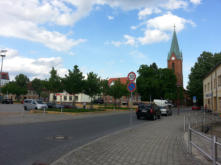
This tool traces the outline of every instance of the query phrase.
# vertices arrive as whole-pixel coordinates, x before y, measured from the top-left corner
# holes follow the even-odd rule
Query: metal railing
[[[189,122],[188,131],[188,152],[192,154],[192,147],[194,147],[204,155],[212,161],[213,165],[221,165],[221,162],[218,162],[217,157],[218,159],[217,155],[218,151],[218,146],[220,146],[221,148],[221,143],[217,141],[217,140],[216,136],[209,137],[205,135],[205,134],[195,130],[192,128],[191,127]],[[200,146],[193,142],[192,138],[192,134],[194,134],[201,137],[205,140],[211,144],[211,151],[213,152],[209,153],[207,152],[202,148]]]

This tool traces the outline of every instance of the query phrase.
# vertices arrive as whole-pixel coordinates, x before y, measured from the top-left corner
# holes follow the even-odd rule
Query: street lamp
[[[3,59],[6,56],[5,53],[7,52],[7,50],[0,50],[0,55],[2,57],[1,72],[0,72],[0,87],[2,86],[2,68],[3,68]],[[0,88],[1,89],[1,88]]]

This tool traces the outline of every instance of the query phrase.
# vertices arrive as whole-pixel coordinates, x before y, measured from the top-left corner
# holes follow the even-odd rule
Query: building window
[[[221,86],[221,75],[219,75],[218,78],[218,86]]]
[[[210,83],[208,83],[208,92],[210,89]]]
[[[69,96],[69,100],[72,101],[72,96]]]
[[[74,98],[76,102],[78,100],[78,96],[76,96]]]
[[[68,100],[67,99],[67,96],[64,96],[64,101]]]
[[[175,63],[172,63],[172,69],[175,73]]]
[[[204,85],[204,91],[206,91],[206,85]]]

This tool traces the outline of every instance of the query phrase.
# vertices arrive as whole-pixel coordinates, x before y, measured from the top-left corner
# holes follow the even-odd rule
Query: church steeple
[[[174,28],[174,29],[172,41],[170,51],[168,54],[168,59],[169,61],[173,53],[175,55],[176,59],[178,59],[182,60],[182,53],[179,48],[178,42],[175,29],[175,25]]]
[[[179,48],[178,42],[176,34],[175,26],[174,25],[174,29],[172,41],[170,51],[169,51],[167,60],[168,64],[168,68],[173,70],[176,76],[177,80],[177,86],[183,87],[183,77],[182,64],[183,60],[182,53]]]

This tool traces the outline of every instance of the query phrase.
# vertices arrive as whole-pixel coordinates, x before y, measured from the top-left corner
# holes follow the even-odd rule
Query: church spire
[[[176,34],[175,26],[176,27],[174,24],[174,29],[172,41],[170,51],[168,55],[168,60],[170,60],[171,55],[172,57],[173,52],[177,59],[183,60],[182,59],[182,53],[179,48],[178,42]]]

